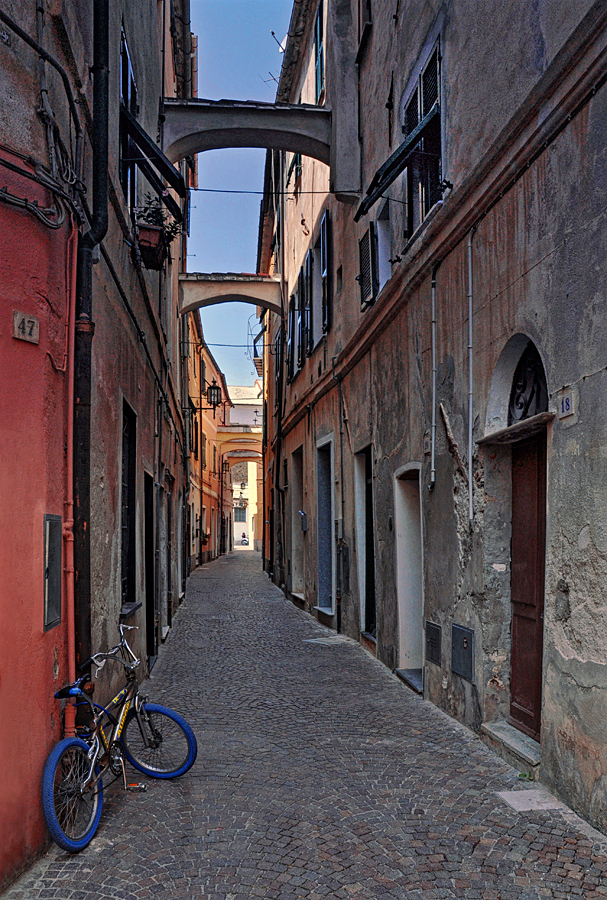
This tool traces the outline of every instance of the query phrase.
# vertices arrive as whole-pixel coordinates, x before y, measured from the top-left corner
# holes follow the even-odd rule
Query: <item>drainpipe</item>
[[[469,519],[471,530],[473,526],[473,407],[473,280],[472,257],[472,244],[475,228],[472,228],[468,236],[467,252],[468,272],[468,354],[469,376],[468,409],[468,482],[469,504]]]
[[[432,388],[431,411],[431,465],[430,482],[428,486],[429,492],[434,489],[436,478],[435,453],[436,449],[436,430],[437,426],[436,417],[437,375],[436,346],[436,277],[440,262],[434,266],[432,271],[431,292],[431,335],[432,357]]]
[[[92,315],[93,281],[92,274],[93,250],[104,238],[108,225],[108,149],[109,23],[108,0],[94,0],[93,116],[92,153],[92,215],[89,231],[80,237],[78,250],[75,339],[74,464],[74,494],[75,508],[74,559],[77,576],[75,587],[75,634],[77,659],[82,661],[91,656],[91,580],[90,557],[90,477],[91,433],[91,347],[94,330]]]
[[[338,387],[338,402],[340,421],[340,482],[341,504],[341,535],[338,535],[338,578],[336,602],[336,632],[341,633],[342,612],[343,570],[345,543],[344,533],[345,523],[345,500],[344,477],[344,453],[343,449],[344,419],[342,387],[342,381],[341,377],[335,374],[335,356],[332,361],[333,378],[337,381]]]
[[[74,592],[75,569],[74,564],[74,425],[74,358],[75,336],[75,307],[77,272],[77,258],[78,230],[74,220],[72,226],[72,233],[69,240],[68,299],[68,337],[66,367],[67,371],[67,415],[66,438],[66,488],[65,511],[63,530],[64,552],[64,568],[66,599],[68,680],[71,684],[76,678]],[[64,732],[67,738],[75,735],[75,727],[76,707],[69,703],[65,709]]]

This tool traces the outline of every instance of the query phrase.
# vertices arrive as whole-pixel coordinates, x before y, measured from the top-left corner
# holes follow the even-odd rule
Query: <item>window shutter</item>
[[[304,281],[305,283],[305,321],[304,325],[306,340],[306,352],[309,356],[313,349],[314,340],[313,325],[313,304],[312,300],[313,286],[313,252],[311,249],[306,256]]]
[[[420,119],[419,114],[418,89],[416,87],[406,107],[404,117],[404,124],[403,131],[406,136],[412,133],[419,123]]]
[[[304,268],[301,267],[298,278],[298,288],[296,306],[297,304],[297,368],[302,368],[305,358],[306,346],[305,323],[305,297],[306,293]]]
[[[332,289],[331,274],[332,270],[331,263],[332,250],[331,235],[331,224],[329,212],[326,210],[321,221],[320,234],[320,261],[322,292],[322,330],[325,335],[330,329],[332,321]]]
[[[295,323],[295,297],[292,295],[289,305],[289,310],[287,334],[287,344],[286,348],[287,358],[287,376],[288,380],[292,380],[294,373],[294,345]]]
[[[324,19],[323,0],[320,0],[315,22],[314,36],[315,52],[315,103],[319,102],[323,93],[325,85],[324,54]]]
[[[421,79],[422,93],[422,117],[425,117],[431,110],[435,103],[439,102],[439,86],[438,55],[438,48],[436,48],[431,57],[424,71]]]
[[[369,227],[359,242],[359,261],[360,267],[358,279],[360,287],[361,307],[363,310],[368,306],[373,303],[377,293],[377,265],[375,223],[370,223]]]

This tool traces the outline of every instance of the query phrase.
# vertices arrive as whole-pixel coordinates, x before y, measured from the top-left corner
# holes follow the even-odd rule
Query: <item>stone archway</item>
[[[545,585],[547,438],[547,429],[550,418],[545,370],[539,351],[529,337],[519,333],[510,338],[496,363],[488,401],[484,437],[480,443],[489,447],[492,451],[486,467],[486,487],[497,501],[495,509],[496,524],[502,533],[492,535],[492,513],[487,514],[485,536],[489,545],[496,537],[510,563],[505,569],[503,589],[504,643],[510,639],[509,694],[506,718],[508,723],[534,740],[539,741],[541,725],[542,674],[543,660],[543,617]]]

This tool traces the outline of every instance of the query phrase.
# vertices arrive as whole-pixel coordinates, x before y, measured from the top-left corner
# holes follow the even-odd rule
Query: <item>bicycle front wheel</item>
[[[88,845],[97,830],[102,808],[102,784],[100,779],[94,787],[86,787],[86,780],[90,770],[89,747],[85,742],[77,738],[66,738],[57,744],[47,759],[43,774],[42,793],[43,811],[49,831],[54,841],[63,849],[71,853],[76,853]]]
[[[157,704],[143,703],[138,717],[133,709],[128,715],[121,738],[121,742],[128,761],[138,770],[153,777],[165,779],[179,776],[187,772],[193,766],[197,753],[197,742],[192,729],[182,716],[172,710]]]

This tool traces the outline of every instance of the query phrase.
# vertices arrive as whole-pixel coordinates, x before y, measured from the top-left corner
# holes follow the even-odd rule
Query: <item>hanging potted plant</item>
[[[161,270],[167,257],[169,245],[172,241],[181,231],[181,224],[166,212],[159,198],[147,193],[144,206],[140,207],[137,212],[137,227],[139,248],[143,264],[146,268],[154,270]]]

